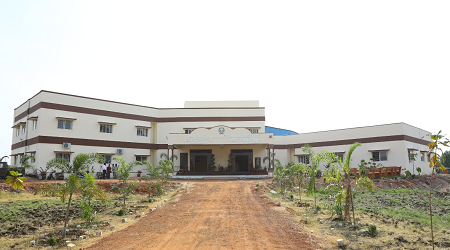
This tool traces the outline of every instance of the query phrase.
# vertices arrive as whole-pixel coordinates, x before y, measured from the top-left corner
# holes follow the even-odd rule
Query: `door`
[[[208,160],[207,162],[208,157],[205,155],[196,155],[194,159],[195,168],[195,172],[207,172],[207,166]]]
[[[249,160],[247,155],[236,155],[235,158],[235,163],[236,171],[239,172],[249,171]]]

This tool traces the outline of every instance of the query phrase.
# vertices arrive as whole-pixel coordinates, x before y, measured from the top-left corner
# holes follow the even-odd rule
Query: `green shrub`
[[[369,235],[373,237],[377,235],[378,231],[377,233],[377,227],[374,225],[369,225],[368,227],[368,231]]]
[[[57,244],[56,238],[53,236],[47,239],[47,244],[51,246],[53,246]]]
[[[120,216],[123,216],[125,213],[126,212],[122,209],[118,211],[118,215]]]

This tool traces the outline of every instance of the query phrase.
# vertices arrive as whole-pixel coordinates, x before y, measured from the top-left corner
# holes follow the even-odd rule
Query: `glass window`
[[[17,127],[16,130],[16,137],[20,135],[20,127]]]
[[[372,152],[372,159],[374,162],[377,161],[387,161],[387,151],[380,151],[378,152]]]
[[[186,129],[185,132],[185,134],[189,134],[194,130],[192,129]]]
[[[425,153],[422,152],[421,155],[421,161],[425,161]]]
[[[258,133],[259,130],[257,129],[250,129],[248,130],[252,133]]]
[[[111,164],[111,162],[112,156],[110,155],[102,155],[103,157],[103,162],[107,164]]]
[[[341,161],[343,161],[344,153],[335,153],[337,157],[338,156]]]
[[[33,130],[37,129],[37,123],[38,121],[37,120],[33,120]]]
[[[147,160],[147,157],[145,156],[136,156],[136,161],[138,161],[142,162]]]
[[[299,163],[308,164],[309,164],[309,159],[308,155],[300,155],[302,156],[298,156],[298,159]]]
[[[103,133],[112,133],[112,125],[106,124],[100,124],[100,132]]]
[[[24,134],[26,131],[26,125],[23,125],[22,128],[22,133]]]
[[[70,154],[60,153],[56,153],[56,158],[59,159],[63,159],[69,162],[70,162]]]
[[[148,135],[148,129],[144,128],[137,128],[137,136],[142,136],[147,137]]]
[[[30,155],[36,158],[36,154],[35,153],[31,153]],[[35,163],[35,161],[32,157],[30,160],[31,163]]]
[[[58,123],[57,128],[60,129],[64,129],[71,130],[72,128],[72,121],[68,120],[62,120],[58,119]]]

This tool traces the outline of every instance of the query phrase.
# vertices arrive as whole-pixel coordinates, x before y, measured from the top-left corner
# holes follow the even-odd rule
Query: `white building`
[[[100,153],[107,163],[115,163],[112,158],[117,155],[122,157],[128,162],[135,160],[148,160],[155,164],[159,162],[161,153],[178,156],[174,163],[175,171],[181,168],[196,172],[212,172],[212,160],[215,166],[230,167],[232,172],[247,172],[254,167],[267,167],[269,162],[262,161],[270,152],[276,152],[276,158],[283,163],[305,161],[305,157],[301,147],[308,143],[317,152],[325,150],[345,155],[351,144],[358,141],[364,145],[356,149],[352,157],[352,167],[356,167],[361,159],[368,160],[372,158],[385,166],[400,166],[412,172],[412,165],[408,160],[408,151],[419,153],[414,166],[422,168],[422,173],[429,172],[427,157],[425,153],[430,139],[428,132],[404,123],[399,123],[301,134],[265,126],[265,109],[255,101],[185,102],[184,108],[155,108],[45,91],[41,91],[14,110],[14,119],[11,150],[12,160],[11,164],[17,164],[20,156],[25,153],[34,154],[36,158],[35,166],[45,168],[46,162],[55,157],[70,159],[78,153]],[[94,169],[99,169],[99,163]]]

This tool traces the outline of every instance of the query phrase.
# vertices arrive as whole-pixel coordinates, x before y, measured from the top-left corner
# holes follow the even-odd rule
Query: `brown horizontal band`
[[[71,154],[75,152],[71,151],[56,151],[55,149],[54,153],[64,153]]]
[[[11,146],[11,150],[13,150],[22,147],[40,143],[53,144],[61,144],[65,142],[69,142],[73,145],[88,146],[108,147],[123,148],[148,149],[158,150],[159,149],[167,149],[169,145],[165,144],[160,144],[140,143],[128,142],[114,141],[98,140],[86,139],[74,138],[60,137],[42,136],[38,136],[31,139],[16,143]]]
[[[307,144],[312,147],[338,146],[341,145],[350,145],[356,142],[365,143],[383,142],[392,141],[407,141],[417,143],[423,145],[428,145],[429,141],[424,140],[405,135],[395,135],[391,136],[384,136],[365,138],[360,138],[344,140],[331,141],[315,142],[307,143],[293,144],[279,145],[275,145],[275,149],[288,149],[301,148]]]
[[[147,116],[132,114],[103,110],[81,107],[59,104],[44,102],[40,102],[29,109],[23,112],[14,118],[16,122],[37,110],[41,108],[72,112],[79,113],[96,115],[109,117],[113,117],[127,119],[144,121],[151,122],[193,122],[234,121],[265,121],[265,116],[243,117],[172,117],[162,118]]]

